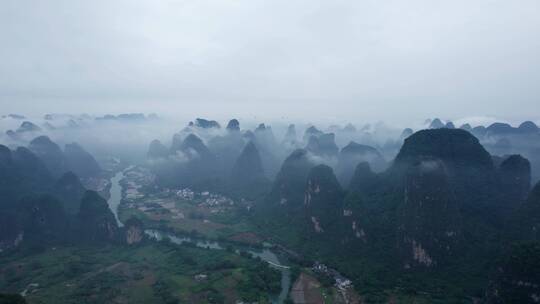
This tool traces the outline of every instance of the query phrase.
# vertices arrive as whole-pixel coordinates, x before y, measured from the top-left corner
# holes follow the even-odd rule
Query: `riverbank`
[[[166,231],[154,229],[146,229],[145,234],[156,241],[160,241],[166,238],[175,244],[181,245],[186,243],[193,244],[198,247],[214,250],[231,250],[240,255],[246,252],[251,256],[260,259],[281,273],[281,288],[279,294],[271,296],[273,303],[279,304],[284,303],[288,296],[291,285],[291,277],[290,266],[284,264],[272,250],[263,246],[260,248],[255,248],[244,245],[244,246],[229,242],[221,244],[216,241],[212,241],[205,239],[188,237],[184,235],[176,234],[170,231]],[[122,181],[125,175],[122,171],[115,175],[111,181],[111,196],[108,202],[111,209],[120,223],[118,213],[123,197]]]
[[[239,301],[271,304],[271,298],[265,295],[280,291],[280,274],[261,261],[225,250],[213,250],[190,246],[179,246],[172,243],[147,241],[131,246],[124,245],[102,244],[79,246],[60,245],[53,248],[45,248],[39,252],[7,255],[0,255],[0,291],[7,293],[23,293],[26,289],[25,298],[28,303],[132,303],[137,304],[158,303],[235,303]]]
[[[207,229],[222,230],[228,225],[217,226],[204,216],[215,219],[219,216],[233,216],[230,212],[239,210],[244,207],[225,197],[211,194],[207,192],[197,193],[187,189],[180,190],[162,189],[156,190],[151,174],[144,168],[131,166],[127,169],[116,174],[111,181],[111,197],[109,205],[118,221],[127,215],[140,217],[147,228],[145,232],[148,237],[157,241],[167,239],[175,244],[182,245],[186,244],[213,250],[225,250],[239,254],[247,254],[260,259],[281,273],[281,289],[279,293],[271,296],[273,303],[284,303],[288,298],[293,285],[302,286],[301,276],[302,272],[305,278],[311,275],[321,278],[325,283],[325,287],[318,290],[320,295],[329,294],[333,295],[333,303],[358,303],[358,298],[350,281],[335,270],[321,264],[307,261],[302,255],[282,245],[268,242],[269,239],[261,238],[251,231],[247,230],[241,233],[249,236],[250,241],[256,238],[257,242],[242,242],[245,238],[224,237],[219,233],[208,233]],[[193,210],[206,212],[201,218],[191,218],[187,217]],[[297,268],[294,280],[291,271],[292,266]],[[146,189],[153,189],[152,195],[147,193]],[[203,233],[199,232],[198,227],[204,227]],[[191,229],[178,229],[178,227],[191,227]]]

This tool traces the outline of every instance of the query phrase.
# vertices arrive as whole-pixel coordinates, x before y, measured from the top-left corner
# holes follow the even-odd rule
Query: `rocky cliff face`
[[[57,181],[52,177],[43,161],[26,148],[19,148],[14,152],[3,146],[0,147],[0,250],[5,250],[22,245],[38,247],[64,243],[69,240],[75,243],[83,241],[112,241],[116,240],[118,228],[114,216],[108,207],[107,202],[95,192],[85,190],[77,176],[71,172],[64,173]]]
[[[75,174],[71,172],[67,172],[56,182],[51,192],[55,196],[63,202],[64,208],[67,213],[73,215],[77,214],[79,212],[81,201],[86,191],[79,178]]]
[[[65,227],[67,220],[62,204],[54,198],[44,194],[51,191],[53,179],[42,161],[28,149],[20,147],[15,152],[0,144],[0,249],[5,250],[19,245],[26,241],[37,243],[53,242],[60,240],[65,233]]]
[[[118,237],[118,227],[114,215],[110,210],[107,203],[97,192],[91,191],[86,191],[82,200],[80,210],[78,214],[78,218],[80,225],[80,233],[82,239],[93,242],[112,241]]]
[[[500,262],[496,272],[486,293],[485,302],[489,304],[518,303],[540,303],[540,242],[526,242],[513,245],[511,249],[507,252]]]
[[[467,132],[459,129],[437,129],[418,132],[407,138],[390,171],[393,177],[397,177],[397,189],[403,189],[402,201],[398,205],[398,242],[400,250],[410,251],[413,261],[420,265],[429,266],[436,265],[438,260],[451,261],[452,257],[459,256],[464,260],[468,259],[472,260],[484,250],[493,245],[488,243],[473,245],[470,240],[494,237],[504,221],[501,210],[504,203],[497,173],[491,157],[474,136]],[[468,235],[469,241],[465,241],[460,237],[464,234]]]
[[[0,212],[0,252],[19,246],[24,239],[24,232],[21,226],[21,224],[17,219],[15,212]]]
[[[275,180],[270,194],[267,200],[269,204],[293,207],[301,206],[304,198],[303,191],[309,172],[309,171],[314,165],[309,159],[306,150],[298,149],[293,152],[284,162]]]
[[[0,210],[0,251],[12,249],[21,245],[38,246],[43,246],[63,242],[70,238],[69,220],[61,202],[49,195],[29,195],[18,201],[16,205],[9,210]]]
[[[68,229],[69,225],[68,218],[64,210],[62,203],[52,196],[46,195],[40,196],[31,196],[23,198],[19,203],[17,207],[17,215],[24,238],[24,243],[40,244],[44,244],[65,241],[69,235]]]
[[[436,129],[419,131],[406,139],[390,171],[393,176],[403,176],[409,166],[422,162],[427,158],[442,162],[446,170],[450,186],[461,208],[485,212],[494,211],[500,203],[500,192],[496,170],[490,155],[482,146],[476,138],[466,131],[458,129]]]
[[[410,167],[406,175],[403,197],[403,201],[398,210],[398,247],[403,260],[404,267],[408,268],[418,266],[430,267],[445,262],[455,254],[456,246],[461,238],[461,226],[458,205],[448,180],[448,176],[443,162],[439,160],[425,159],[414,166]]]
[[[303,202],[308,222],[308,226],[312,225],[312,229],[308,229],[311,233],[320,234],[326,231],[332,233],[339,230],[343,207],[343,191],[331,168],[325,165],[319,165],[310,169],[307,179]]]
[[[124,227],[125,231],[125,242],[129,245],[134,245],[140,243],[144,238],[144,226],[142,222],[138,219],[134,217],[130,217],[126,222]]]
[[[489,261],[485,257],[486,252],[498,253],[498,240],[504,220],[500,216],[503,203],[499,172],[488,153],[474,136],[464,130],[443,128],[417,132],[407,138],[391,167],[386,171],[376,174],[371,171],[368,162],[357,165],[346,198],[329,167],[313,165],[306,150],[297,150],[287,158],[265,203],[274,208],[264,214],[279,226],[290,225],[288,231],[280,232],[284,236],[310,240],[310,249],[330,256],[339,252],[343,258],[354,260],[354,256],[361,256],[400,273],[416,274],[426,269],[444,269],[451,272],[458,265],[478,266],[479,261]]]

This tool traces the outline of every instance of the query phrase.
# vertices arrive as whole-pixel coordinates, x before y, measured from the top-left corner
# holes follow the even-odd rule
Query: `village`
[[[195,228],[200,232],[205,230],[201,226],[214,229],[221,224],[212,221],[212,216],[225,213],[235,208],[249,208],[250,204],[243,201],[236,201],[225,196],[207,191],[199,192],[189,188],[161,188],[156,185],[155,177],[147,168],[135,166],[124,170],[124,177],[121,181],[123,192],[121,208],[141,213],[154,223],[166,224],[171,227],[182,227],[186,231],[191,231],[185,227]],[[316,261],[313,266],[296,280],[291,289],[291,297],[294,303],[304,303],[308,299],[317,299],[323,301],[328,297],[332,297],[336,303],[358,303],[358,298],[351,281],[336,270]],[[322,285],[315,277],[325,277],[332,282],[330,290],[321,289]],[[194,278],[198,283],[207,280],[207,273],[198,273]]]
[[[124,177],[121,182],[123,190],[122,208],[136,210],[147,215],[150,219],[170,221],[179,221],[188,219],[193,220],[198,220],[204,223],[210,223],[209,217],[212,215],[223,213],[231,209],[236,205],[235,201],[225,196],[207,191],[196,192],[188,188],[162,188],[156,185],[155,181],[155,177],[148,169],[138,166],[128,168],[124,172]]]
[[[319,274],[325,275],[330,278],[332,278],[335,282],[335,287],[339,289],[340,291],[344,291],[348,289],[353,287],[352,282],[352,281],[346,278],[337,271],[337,270],[330,268],[324,264],[323,264],[316,262],[315,263],[312,268],[312,271]]]
[[[335,270],[322,263],[315,262],[313,266],[308,270],[301,272],[298,278],[293,285],[290,292],[290,296],[293,303],[297,304],[314,303],[326,303],[355,304],[360,303],[359,296],[355,291],[351,281]]]

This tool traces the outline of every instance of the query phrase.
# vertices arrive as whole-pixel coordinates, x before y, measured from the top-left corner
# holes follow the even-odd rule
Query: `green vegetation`
[[[512,245],[499,262],[500,267],[487,293],[489,303],[533,303],[538,302],[538,295],[540,291],[540,286],[536,283],[540,281],[540,242],[536,241],[529,241],[525,242],[518,242]]]
[[[249,216],[250,215],[245,206],[239,204],[234,206],[223,208],[218,212],[211,212],[211,209],[205,206],[200,206],[201,201],[195,200],[173,200],[176,210],[183,214],[184,218],[179,219],[172,213],[168,210],[163,208],[158,208],[144,212],[135,208],[127,208],[125,204],[121,204],[119,210],[119,217],[121,222],[125,222],[128,219],[133,216],[141,220],[146,228],[161,229],[166,229],[179,234],[195,234],[201,237],[217,240],[218,239],[254,244],[253,239],[242,241],[242,234],[248,232],[252,232],[256,229],[251,222]],[[259,243],[260,239],[254,242]]]
[[[6,293],[19,293],[26,290],[28,303],[224,303],[233,303],[237,300],[257,301],[261,303],[268,303],[269,295],[279,292],[280,274],[261,261],[226,251],[215,251],[188,246],[178,246],[165,242],[148,242],[134,247],[107,245],[99,247],[95,246],[62,246],[48,249],[39,254],[20,252],[0,257],[0,291]]]
[[[18,294],[0,294],[0,304],[25,304],[26,302],[22,296]]]

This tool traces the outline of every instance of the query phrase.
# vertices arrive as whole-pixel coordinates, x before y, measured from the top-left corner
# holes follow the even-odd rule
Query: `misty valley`
[[[157,0],[0,0],[0,304],[524,304],[540,304],[540,0],[406,0]]]
[[[436,118],[404,130],[382,123],[359,125],[315,124],[231,119],[225,122],[199,118],[186,122],[157,115],[136,114],[98,115],[49,114],[32,117],[17,113],[1,116],[0,157],[0,303],[416,303],[539,303],[540,295],[540,130],[534,122],[526,121],[514,126],[500,121],[486,125],[456,124]]]

